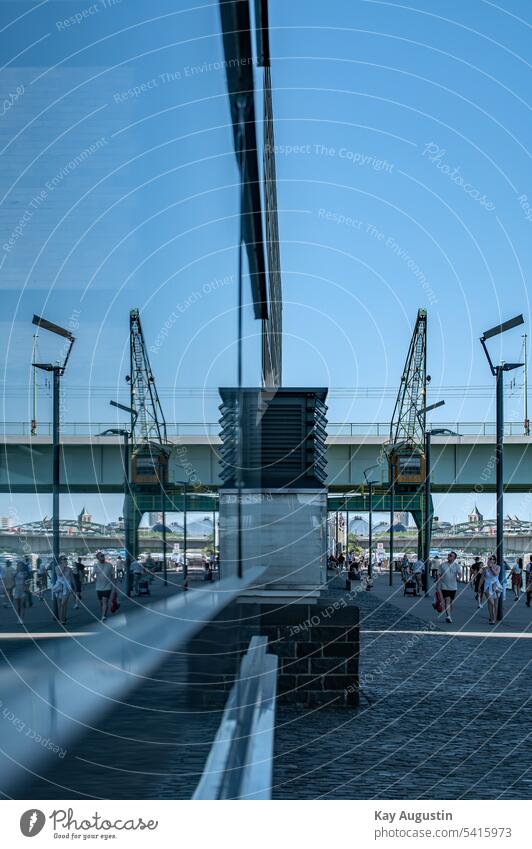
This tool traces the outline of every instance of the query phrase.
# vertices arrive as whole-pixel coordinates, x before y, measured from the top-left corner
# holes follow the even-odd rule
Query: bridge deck
[[[495,438],[490,435],[434,436],[432,454],[432,488],[434,492],[493,492],[495,487]],[[123,488],[122,437],[78,435],[62,436],[62,462],[61,475],[63,492],[86,492],[121,493]],[[46,492],[50,490],[51,472],[51,437],[46,435],[8,434],[0,437],[0,492]],[[375,464],[379,465],[376,476],[382,484],[388,479],[388,469],[383,455],[384,435],[342,435],[329,435],[327,442],[328,482],[329,488],[343,491],[361,484],[364,469]],[[194,481],[207,488],[219,486],[219,436],[205,435],[184,435],[171,438],[178,449],[170,458],[170,481]],[[505,442],[505,484],[508,492],[528,492],[532,487],[532,438],[521,435],[509,435]]]

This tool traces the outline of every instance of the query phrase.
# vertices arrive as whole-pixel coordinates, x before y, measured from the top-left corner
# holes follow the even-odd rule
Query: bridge
[[[440,493],[495,492],[495,446],[494,425],[486,422],[437,424],[449,430],[449,434],[434,436],[432,440],[432,492]],[[122,437],[112,434],[100,435],[116,426],[108,423],[68,423],[63,426],[62,438],[61,491],[65,493],[122,493],[124,488]],[[388,480],[388,470],[383,451],[387,438],[387,425],[378,423],[329,423],[328,428],[327,451],[328,484],[330,492],[346,492],[359,486],[363,480],[363,470],[376,463],[381,464],[376,476],[382,484]],[[28,426],[21,423],[6,423],[0,441],[2,448],[0,464],[0,493],[50,492],[51,487],[52,442],[49,424],[41,425],[39,435],[30,435]],[[169,472],[169,483],[187,482],[197,490],[219,487],[219,447],[221,443],[218,423],[185,423],[168,425],[169,441],[175,445]],[[522,435],[522,424],[513,422],[506,425],[505,454],[505,488],[507,492],[522,493],[532,489],[532,438]]]

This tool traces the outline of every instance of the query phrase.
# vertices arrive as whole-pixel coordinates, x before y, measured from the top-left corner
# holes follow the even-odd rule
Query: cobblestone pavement
[[[443,798],[530,798],[532,789],[532,746],[530,740],[531,675],[532,641],[529,637],[453,635],[372,593],[363,592],[351,597],[361,612],[361,703],[358,709],[318,707],[309,711],[296,706],[278,706],[274,768],[274,798]],[[189,798],[196,785],[221,717],[221,710],[199,711],[187,707],[182,686],[185,675],[183,659],[176,654],[158,671],[154,681],[135,692],[77,742],[46,775],[25,784],[23,798]],[[347,598],[340,586],[329,589],[330,601]]]
[[[189,799],[198,782],[221,719],[221,709],[193,710],[187,706],[182,683],[186,678],[186,666],[183,656],[176,652],[158,669],[150,683],[140,687],[119,703],[112,713],[101,719],[68,749],[66,756],[45,773],[24,784],[17,799],[81,799],[85,798],[142,799]]]
[[[422,798],[429,799],[489,798],[523,799],[532,795],[532,746],[530,732],[532,640],[524,635],[518,639],[495,636],[448,635],[445,631],[369,593],[360,593],[356,600],[361,612],[361,703],[359,709],[319,708],[306,712],[294,706],[279,707],[277,714],[276,751],[274,765],[274,798]],[[331,595],[339,595],[342,591],[331,589]]]

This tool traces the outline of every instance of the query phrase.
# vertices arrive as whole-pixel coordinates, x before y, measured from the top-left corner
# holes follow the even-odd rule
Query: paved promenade
[[[66,637],[74,634],[79,635],[87,626],[96,624],[100,619],[100,610],[94,583],[85,583],[82,588],[82,597],[79,608],[75,610],[73,596],[69,602],[66,628],[56,621],[52,611],[51,594],[49,590],[44,594],[42,602],[36,594],[32,597],[33,605],[25,609],[23,625],[19,624],[14,610],[3,595],[0,599],[0,643],[3,647],[10,640],[21,642],[36,639],[45,639],[50,635]],[[121,606],[120,613],[128,612],[164,598],[173,593],[181,591],[182,575],[172,570],[168,570],[168,583],[165,588],[163,573],[155,573],[149,586],[151,594],[127,598],[125,581],[117,583],[118,599]]]
[[[488,625],[488,614],[486,602],[479,610],[470,584],[460,584],[453,607],[452,624],[446,624],[445,615],[436,613],[432,607],[433,590],[429,597],[422,596],[414,597],[404,595],[404,588],[399,575],[395,573],[393,587],[389,586],[388,574],[376,575],[372,593],[380,599],[390,603],[402,612],[411,614],[424,621],[433,623],[440,629],[447,632],[457,632],[510,634],[528,631],[532,634],[532,607],[528,608],[525,603],[525,594],[521,593],[520,601],[516,603],[512,592],[508,589],[503,607],[504,613],[503,621],[493,626]]]
[[[355,599],[361,610],[361,706],[355,711],[325,708],[304,712],[296,707],[279,708],[274,769],[274,798],[448,798],[530,798],[532,794],[532,747],[530,733],[532,634],[530,610],[520,600],[517,611],[512,609],[503,625],[488,626],[485,611],[476,612],[473,597],[462,595],[452,626],[435,616],[429,600],[390,595],[389,589],[377,582],[376,591],[359,593]],[[339,580],[330,595],[342,595]]]
[[[359,606],[361,614],[361,704],[357,710],[321,707],[309,710],[296,706],[278,707],[273,773],[275,798],[395,798],[399,799],[530,798],[532,793],[532,746],[530,736],[532,633],[532,616],[523,599],[516,605],[507,600],[505,621],[488,627],[486,610],[477,611],[470,587],[459,595],[453,625],[448,625],[433,611],[430,599],[403,597],[400,579],[390,591],[386,580],[376,580],[374,590],[346,593],[339,579],[332,580],[328,593],[332,599],[344,598]],[[148,686],[142,686],[78,742],[44,779],[36,778],[26,790],[25,798],[107,798],[188,798],[196,784],[220,720],[220,711],[190,711],[184,699],[185,659],[177,653],[169,658]],[[45,603],[35,602],[27,617],[28,634],[17,624],[11,611],[3,610],[0,645],[8,656],[28,645],[28,640],[68,639],[63,628],[52,621]],[[68,634],[88,634],[97,614],[95,591],[90,585],[84,589],[84,607],[71,613]],[[168,588],[158,575],[152,585],[152,596],[122,601],[122,612],[179,590],[180,577],[170,572]]]

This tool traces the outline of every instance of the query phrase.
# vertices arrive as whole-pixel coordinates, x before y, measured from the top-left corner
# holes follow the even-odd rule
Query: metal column
[[[423,588],[426,595],[429,595],[430,566],[430,553],[432,530],[431,488],[431,432],[427,429],[425,437],[425,461],[426,465],[425,470],[424,495],[424,532],[423,536],[424,584]]]
[[[60,552],[60,527],[59,523],[60,515],[60,382],[61,372],[58,367],[53,367],[53,433],[52,456],[53,473],[52,496],[52,587],[56,582],[56,569]],[[57,595],[53,594],[53,613],[57,618],[58,612]]]
[[[390,463],[390,475],[391,479],[390,484],[390,520],[389,543],[389,585],[393,586],[394,550],[394,523],[395,501],[395,463]]]
[[[504,412],[504,370],[500,365],[496,370],[496,557],[501,569],[499,578],[504,587],[505,570],[504,555],[504,517],[503,484],[504,473],[503,468]],[[501,621],[503,617],[503,594],[501,593],[498,601],[497,620]]]
[[[368,577],[371,578],[373,574],[372,547],[373,503],[373,482],[369,480],[368,484],[369,504],[369,525],[368,534],[369,556],[368,573]]]

